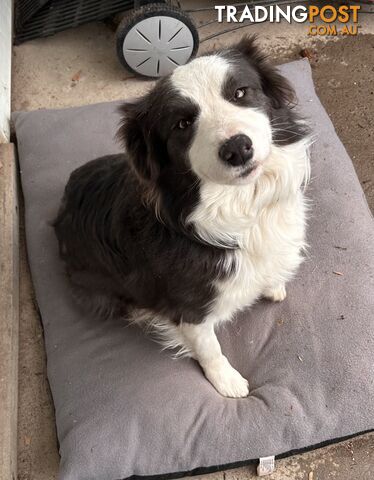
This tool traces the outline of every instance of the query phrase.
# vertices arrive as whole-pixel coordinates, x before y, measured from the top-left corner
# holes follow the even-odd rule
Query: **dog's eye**
[[[236,90],[234,94],[234,99],[237,100],[243,98],[246,94],[246,89],[245,87],[241,87]]]
[[[192,123],[192,121],[188,119],[182,119],[178,122],[177,127],[179,129],[185,129],[189,127]]]

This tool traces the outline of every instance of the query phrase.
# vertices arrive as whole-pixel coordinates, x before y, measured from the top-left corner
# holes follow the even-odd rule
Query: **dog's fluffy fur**
[[[214,331],[215,324],[231,319],[237,311],[249,306],[262,295],[278,302],[286,297],[285,283],[292,277],[302,260],[302,251],[305,245],[305,220],[306,206],[302,186],[309,178],[308,129],[292,108],[293,92],[288,82],[269,65],[252,38],[244,38],[239,44],[221,52],[206,55],[176,69],[171,75],[160,80],[146,96],[122,107],[123,119],[118,135],[126,147],[126,153],[96,159],[73,172],[67,185],[61,208],[54,225],[76,298],[101,316],[121,315],[157,331],[164,344],[196,359],[209,380],[222,395],[236,397],[248,396],[248,382],[230,364],[222,352]],[[219,158],[219,150],[224,142],[238,134],[251,138],[253,157],[244,165],[231,165]]]

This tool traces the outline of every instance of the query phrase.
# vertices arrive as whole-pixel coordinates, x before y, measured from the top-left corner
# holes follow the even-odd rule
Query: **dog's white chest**
[[[295,273],[302,260],[301,252],[305,245],[305,218],[306,208],[304,195],[300,187],[309,174],[309,160],[305,144],[301,143],[283,148],[274,148],[256,183],[241,187],[235,186],[223,186],[206,183],[201,190],[201,200],[198,207],[190,216],[190,220],[194,225],[201,237],[213,245],[222,246],[235,242],[241,247],[227,252],[224,265],[230,273],[225,280],[216,282],[217,296],[211,308],[211,316],[214,321],[229,319],[236,311],[248,306],[269,289],[277,288],[285,284]]]
[[[286,207],[276,206],[267,210],[247,232],[244,247],[228,254],[227,262],[235,262],[235,272],[226,279],[216,284],[218,294],[211,313],[219,320],[229,319],[235,312],[250,305],[269,289],[282,285],[292,278],[302,260],[301,252],[305,244],[305,215],[302,194]]]

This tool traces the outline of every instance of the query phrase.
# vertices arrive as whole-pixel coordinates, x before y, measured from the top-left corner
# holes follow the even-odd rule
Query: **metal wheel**
[[[164,76],[172,72],[177,66],[185,64],[196,55],[199,43],[198,32],[191,18],[180,9],[164,4],[151,4],[135,10],[131,16],[124,19],[119,26],[117,32],[117,53],[120,60],[126,69],[136,74],[152,78]]]

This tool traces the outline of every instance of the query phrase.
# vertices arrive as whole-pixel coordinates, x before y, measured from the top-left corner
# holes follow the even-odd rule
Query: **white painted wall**
[[[0,0],[0,143],[9,142],[9,126],[11,103],[10,95],[11,81],[11,60],[12,38],[12,24],[13,0]]]

